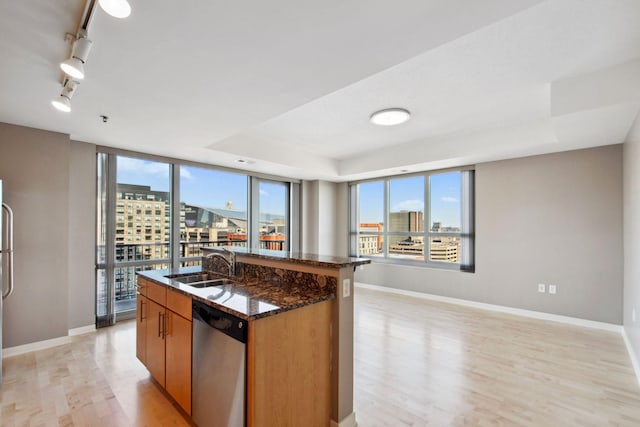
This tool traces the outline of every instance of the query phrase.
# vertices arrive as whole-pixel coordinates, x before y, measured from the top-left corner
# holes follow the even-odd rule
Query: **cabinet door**
[[[147,298],[140,294],[137,295],[136,326],[136,357],[146,366],[146,335],[148,315],[148,302]]]
[[[147,300],[148,312],[146,335],[146,366],[153,377],[162,387],[165,387],[165,319],[166,313],[164,307],[149,299]]]
[[[192,341],[192,322],[185,319],[179,315],[167,309],[166,356],[166,390],[180,405],[190,416],[191,412],[191,373],[192,357],[191,353]]]

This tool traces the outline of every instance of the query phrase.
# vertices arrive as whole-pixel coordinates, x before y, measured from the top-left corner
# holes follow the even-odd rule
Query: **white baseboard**
[[[504,313],[543,320],[547,320],[562,323],[616,332],[621,333],[623,329],[621,325],[607,323],[541,312],[478,302],[467,300],[424,293],[361,283],[356,283],[355,286],[357,287],[424,299],[448,303]]]
[[[331,419],[330,426],[331,427],[357,427],[356,417],[355,416],[355,412],[353,412],[350,414],[338,423],[332,420]]]
[[[2,349],[2,358],[11,357],[24,354],[35,351],[42,350],[70,343],[72,336],[75,336],[96,331],[95,325],[86,325],[86,326],[70,329],[68,331],[68,336],[60,337],[26,344]]]
[[[70,343],[71,339],[68,335],[63,337],[55,338],[47,340],[35,342],[18,346],[6,348],[2,349],[2,355],[3,359],[9,357],[15,356],[39,350],[47,349],[61,345]]]
[[[95,332],[96,330],[95,324],[90,324],[92,325],[88,325],[81,327],[70,329],[69,328],[68,334],[69,336],[73,336],[80,335],[88,333]]]
[[[630,357],[635,374],[640,386],[640,363],[627,335],[626,330],[622,327],[622,334],[628,353]]]

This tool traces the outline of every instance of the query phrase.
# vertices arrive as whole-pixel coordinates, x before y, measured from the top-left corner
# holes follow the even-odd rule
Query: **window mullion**
[[[181,226],[180,205],[180,165],[173,162],[170,166],[170,172],[172,179],[170,189],[171,217],[170,240],[170,264],[172,268],[176,268],[180,267],[181,249],[181,234],[180,230]]]
[[[384,202],[383,219],[384,223],[383,236],[383,254],[384,258],[389,258],[389,237],[390,217],[389,213],[390,205],[390,182],[387,178],[384,182]]]
[[[425,175],[424,190],[424,198],[425,202],[423,219],[424,217],[424,234],[425,232],[424,241],[424,261],[425,263],[429,262],[430,258],[431,225],[432,221],[431,216],[431,210],[430,187],[430,180],[429,175]]]

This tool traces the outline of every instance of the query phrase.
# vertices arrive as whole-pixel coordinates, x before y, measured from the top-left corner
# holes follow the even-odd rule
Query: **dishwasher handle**
[[[210,327],[219,331],[243,343],[247,343],[247,332],[246,321],[230,314],[217,309],[208,305],[194,301],[192,306],[193,310],[192,314],[194,320],[200,321],[206,324]]]

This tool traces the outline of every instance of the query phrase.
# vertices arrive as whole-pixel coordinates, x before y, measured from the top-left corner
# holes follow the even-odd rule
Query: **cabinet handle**
[[[164,313],[162,315],[162,339],[164,340],[167,334],[166,335],[167,325],[167,318],[166,320],[167,315],[168,314]]]
[[[144,319],[143,315],[144,307],[144,301],[140,300],[140,322],[142,323]]]
[[[171,331],[172,318],[170,313],[165,313],[164,318],[165,322],[164,323],[164,336],[171,335],[170,331]]]
[[[158,312],[158,337],[161,337],[161,321],[162,313],[160,312]]]

